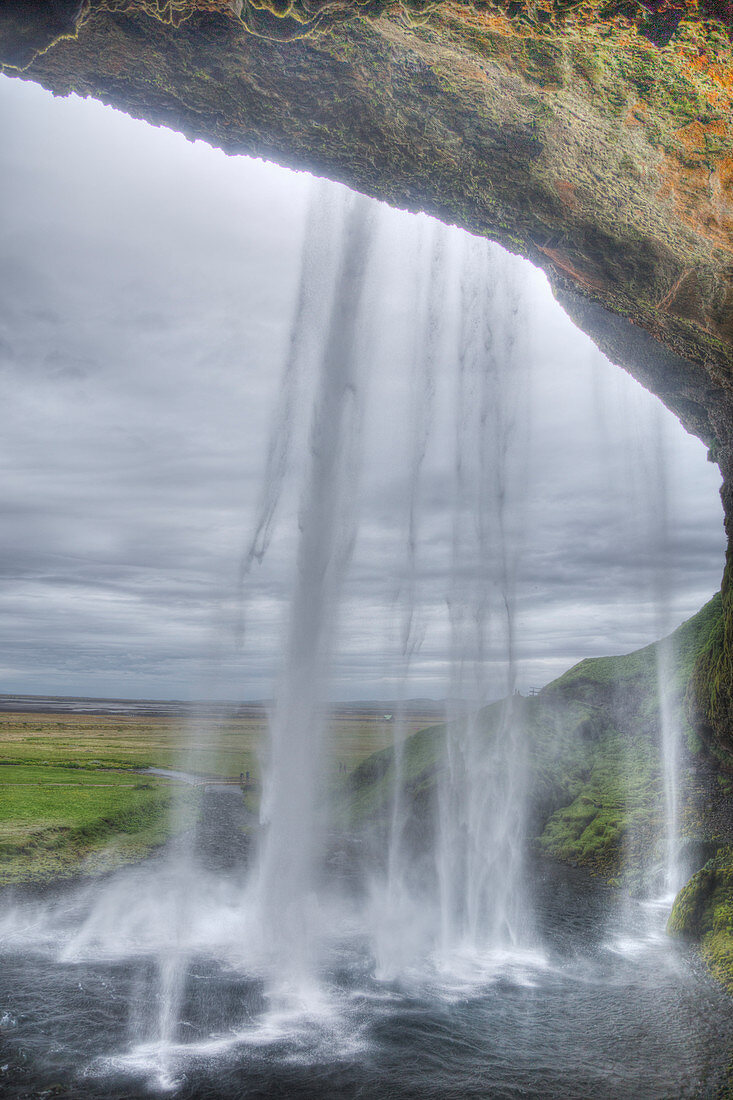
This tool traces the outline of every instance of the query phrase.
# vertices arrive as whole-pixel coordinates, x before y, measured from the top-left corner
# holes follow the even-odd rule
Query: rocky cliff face
[[[650,387],[710,449],[726,480],[723,491],[729,534],[733,534],[733,49],[729,32],[732,5],[724,0],[607,0],[494,0],[400,0],[52,0],[47,4],[7,0],[0,11],[0,58],[8,73],[39,82],[57,93],[90,94],[128,112],[237,153],[252,153],[330,176],[401,207],[425,211],[498,241],[546,269],[560,302],[606,353]],[[733,594],[725,584],[720,633],[698,674],[697,719],[723,760],[732,760]]]

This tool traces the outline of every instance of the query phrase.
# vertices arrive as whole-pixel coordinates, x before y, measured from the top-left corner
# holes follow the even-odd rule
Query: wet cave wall
[[[423,211],[498,241],[546,270],[558,300],[608,357],[638,377],[707,445],[724,478],[722,493],[729,538],[733,535],[733,5],[722,0],[580,0],[506,0],[463,2],[444,0],[144,0],[6,0],[0,9],[0,62],[6,74],[38,82],[55,93],[91,95],[133,115],[235,153],[252,154],[336,179],[399,207]],[[719,773],[733,773],[733,556],[729,550],[721,597],[692,667],[684,704],[707,758]]]

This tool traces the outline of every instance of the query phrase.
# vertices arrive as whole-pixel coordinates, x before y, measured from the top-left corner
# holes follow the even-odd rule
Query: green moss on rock
[[[682,937],[698,945],[702,955],[712,974],[733,993],[733,846],[725,846],[690,880],[677,897],[668,924],[668,933]]]
[[[699,653],[692,675],[688,697],[688,707],[692,721],[719,764],[728,771],[733,771],[733,552],[729,549],[715,620]]]
[[[515,700],[514,720],[523,724],[534,816],[529,829],[543,855],[581,865],[609,879],[622,878],[630,889],[643,889],[663,863],[666,838],[661,753],[657,643],[625,656],[585,660],[531,698]],[[687,740],[684,764],[683,833],[692,864],[721,834],[726,825],[711,813],[717,803],[727,804],[728,794],[720,788],[718,773],[704,770],[700,741],[686,716],[687,689],[700,657],[720,623],[723,608],[719,595],[663,643],[669,647],[668,688]],[[412,808],[414,836],[429,837],[444,749],[445,727],[436,726],[416,734],[404,744],[402,766],[405,802]],[[343,815],[353,828],[385,829],[395,785],[395,761],[391,748],[369,757],[351,776],[344,792]],[[500,728],[502,703],[487,706],[478,717],[488,745]]]

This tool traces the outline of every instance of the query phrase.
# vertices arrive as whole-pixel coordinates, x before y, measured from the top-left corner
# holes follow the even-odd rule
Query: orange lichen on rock
[[[483,33],[513,38],[532,35],[532,28],[512,18],[507,14],[499,9],[493,10],[478,10],[463,3],[457,2],[446,2],[441,7],[439,15],[447,21],[462,25],[471,30]]]
[[[577,189],[576,185],[569,181],[565,180],[556,180],[554,184],[554,188],[562,202],[569,206],[576,207],[578,202]]]
[[[701,122],[698,120],[676,130],[675,134],[684,150],[689,154],[695,154],[704,153],[706,145],[705,140],[705,128]]]
[[[682,75],[689,79],[711,109],[726,113],[733,111],[733,45],[728,39],[716,38],[714,47],[700,37],[704,29],[696,29],[686,36],[685,40],[675,46],[673,55]]]
[[[733,205],[733,154],[721,159],[716,165],[711,177],[712,194],[730,206]]]
[[[730,165],[723,185],[704,163],[697,167],[682,165],[676,157],[665,157],[658,169],[662,179],[657,197],[672,203],[675,217],[701,237],[707,239],[716,249],[733,254],[733,192],[730,186]]]

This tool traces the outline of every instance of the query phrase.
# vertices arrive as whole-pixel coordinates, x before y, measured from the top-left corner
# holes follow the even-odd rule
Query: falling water
[[[659,700],[662,747],[662,761],[665,813],[664,891],[667,896],[674,896],[682,885],[683,877],[679,863],[680,833],[679,808],[679,751],[681,734],[679,714],[681,702],[675,690],[674,678],[675,668],[674,642],[672,638],[666,637],[657,644],[657,675],[659,687]]]
[[[627,515],[627,536],[635,547],[639,599],[651,607],[654,621],[656,681],[658,739],[655,752],[657,773],[659,777],[659,805],[655,830],[657,838],[652,861],[648,835],[635,827],[633,811],[630,816],[630,827],[626,838],[628,866],[632,867],[648,864],[653,872],[646,886],[651,890],[650,913],[656,908],[668,913],[672,900],[684,882],[684,871],[681,865],[680,826],[682,724],[683,704],[680,688],[679,659],[672,630],[675,624],[673,609],[673,559],[669,462],[660,407],[655,407],[643,425],[637,423],[628,439],[629,469],[627,481],[631,507]],[[633,793],[628,791],[630,803],[633,810]]]
[[[453,657],[451,697],[472,702],[469,717],[455,715],[447,730],[445,763],[439,788],[439,823],[436,853],[440,909],[440,948],[444,960],[457,950],[471,954],[515,946],[522,933],[523,896],[522,849],[526,800],[526,756],[515,689],[513,548],[505,525],[513,414],[521,368],[516,341],[516,305],[506,293],[512,282],[498,252],[480,241],[469,242],[461,276],[461,307],[455,392],[455,473],[451,583],[448,601]],[[490,717],[478,708],[500,689],[503,698]]]
[[[269,442],[256,521],[239,569],[239,604],[235,632],[239,649],[243,651],[245,626],[245,583],[255,563],[262,563],[270,546],[283,490],[292,473],[294,441],[298,434],[298,412],[307,383],[309,370],[318,353],[319,335],[331,282],[330,273],[334,257],[334,227],[338,219],[332,196],[323,185],[313,188],[306,221],[295,309]],[[179,785],[174,797],[173,814],[177,822],[167,861],[165,911],[159,922],[167,932],[154,951],[158,979],[157,1012],[150,1033],[140,1037],[155,1048],[158,1067],[157,1081],[165,1089],[175,1082],[171,1065],[172,1053],[180,1039],[180,1024],[187,972],[192,958],[190,939],[194,908],[201,902],[196,892],[191,890],[191,877],[201,871],[196,866],[196,834],[184,827],[186,788]],[[201,724],[192,718],[188,750],[180,764],[189,775],[202,771],[194,746]],[[261,897],[260,921],[269,919],[268,905],[277,910],[276,899]],[[339,305],[334,301],[333,324],[339,323],[335,313]],[[323,372],[334,365],[326,363],[324,354]],[[278,720],[287,721],[287,716],[279,711]],[[205,720],[211,737],[211,717]],[[301,862],[309,853],[298,852]],[[292,882],[295,892],[303,884]],[[273,951],[284,945],[271,943]],[[314,432],[319,430],[314,416]],[[281,925],[273,925],[276,935]],[[301,971],[305,960],[299,959]]]
[[[353,540],[350,504],[359,434],[358,357],[355,353],[358,321],[371,236],[371,214],[367,200],[357,196],[347,212],[312,412],[309,442],[309,463],[301,498],[296,572],[282,678],[270,731],[270,758],[263,796],[262,818],[267,830],[256,870],[256,921],[270,959],[270,973],[284,988],[304,988],[314,976],[313,940],[316,934],[315,892],[323,822],[319,809],[324,693],[338,599]]]
[[[413,961],[416,927],[431,910],[434,927],[423,948],[435,953],[441,970],[465,967],[466,957],[516,946],[527,926],[522,853],[527,782],[519,700],[515,698],[514,577],[517,532],[506,530],[506,510],[518,472],[513,427],[524,368],[523,355],[516,336],[518,303],[509,265],[486,241],[466,241],[463,257],[449,257],[440,236],[433,247],[429,276],[421,300],[409,423],[411,446],[408,474],[405,584],[403,594],[401,657],[404,679],[420,635],[413,622],[419,541],[421,473],[434,432],[435,368],[439,357],[442,376],[452,377],[454,475],[445,541],[451,548],[447,602],[452,653],[449,692],[452,700],[438,794],[432,884],[415,881],[414,858],[404,838],[411,807],[406,801],[402,731],[395,722],[393,788],[385,889],[378,896],[382,909],[374,916],[377,973],[388,977]],[[446,303],[458,305],[458,325],[447,322]],[[499,695],[490,717],[480,708]]]
[[[683,749],[684,679],[672,630],[679,622],[674,609],[675,581],[673,570],[676,556],[674,542],[674,477],[669,470],[673,454],[666,442],[664,412],[658,404],[644,412],[633,401],[625,400],[621,446],[616,432],[611,436],[604,408],[604,393],[599,390],[596,395],[596,422],[594,426],[609,504],[616,494],[615,540],[626,549],[629,561],[625,571],[640,607],[649,607],[653,627],[656,692],[656,731],[651,718],[648,734],[643,720],[637,733],[628,715],[629,703],[619,691],[613,702],[619,726],[626,734],[623,795],[628,811],[621,868],[634,895],[648,892],[647,905],[651,922],[658,934],[662,917],[666,920],[673,899],[686,877],[681,857],[681,811],[684,773],[679,765]],[[659,778],[653,794],[634,785],[640,771],[637,753],[649,736],[651,755],[648,767]],[[636,904],[630,896],[620,901],[623,908]],[[599,360],[599,372],[607,367]],[[597,386],[601,375],[594,373]]]
[[[654,506],[649,510],[654,521],[653,544],[655,561],[653,567],[653,595],[656,617],[656,632],[660,640],[656,646],[662,774],[664,797],[664,856],[663,889],[666,896],[674,896],[682,885],[683,875],[680,865],[679,756],[682,732],[680,722],[682,702],[675,681],[676,658],[673,639],[670,635],[672,624],[671,606],[672,586],[670,571],[670,512],[666,449],[664,443],[662,422],[657,411],[653,424],[653,475],[651,481],[655,495]]]
[[[40,1049],[50,987],[58,1001],[66,1051],[84,1051],[83,1095],[98,1096],[97,1082],[111,1076],[109,1094],[131,1095],[126,1083],[140,1073],[152,1087],[203,1096],[275,1095],[380,1096],[519,1094],[533,1096],[672,1095],[678,1076],[667,1055],[691,1036],[690,1081],[704,1078],[705,1046],[696,1047],[703,1011],[715,1058],[733,1028],[706,990],[680,995],[679,974],[658,958],[618,962],[597,939],[609,902],[603,886],[541,870],[530,895],[524,845],[528,812],[528,748],[523,732],[524,702],[515,692],[518,660],[516,579],[525,452],[517,432],[526,360],[520,337],[525,323],[511,261],[485,242],[466,240],[459,260],[446,230],[434,227],[420,254],[429,257],[411,317],[415,331],[404,427],[405,450],[400,519],[391,521],[402,542],[400,635],[396,664],[406,697],[413,663],[431,630],[442,630],[451,648],[450,674],[436,685],[454,704],[438,760],[436,822],[424,822],[427,858],[414,859],[414,810],[405,722],[396,721],[391,800],[384,831],[390,842],[355,885],[328,877],[328,807],[323,724],[345,580],[356,536],[364,370],[369,361],[365,301],[373,282],[368,275],[374,232],[369,204],[359,197],[334,210],[318,192],[308,222],[294,316],[258,509],[241,565],[242,587],[250,586],[274,539],[281,498],[297,482],[300,528],[279,689],[272,717],[259,846],[252,866],[222,867],[198,837],[186,834],[157,861],[111,876],[109,883],[44,910],[35,933],[48,954],[19,960],[41,992],[22,1022]],[[659,671],[667,782],[667,886],[675,881],[677,842],[675,703],[668,664],[674,656],[661,648]],[[448,422],[453,464],[430,516],[425,488],[432,446]],[[426,586],[443,587],[448,622],[424,622],[419,596]],[[446,549],[447,568],[423,575],[427,534]],[[548,924],[548,959],[536,951],[535,896]],[[98,1012],[92,1042],[75,1030],[76,1008]],[[582,1047],[589,1017],[601,1035],[596,1066]],[[56,1032],[43,1086],[55,1087]],[[381,875],[381,886],[364,905],[363,883]],[[96,1002],[80,987],[101,977],[102,993]],[[32,904],[7,922],[27,929]],[[657,606],[668,608],[668,576],[663,574]],[[119,1041],[128,1005],[132,1019],[127,1047]],[[528,979],[507,963],[520,958],[532,969]],[[241,803],[237,788],[211,799]],[[655,1059],[654,1075],[638,1086],[649,1058]],[[617,1053],[636,1044],[634,1058]],[[245,842],[229,827],[231,843]]]
[[[377,974],[384,979],[398,973],[405,959],[404,944],[406,931],[413,919],[414,907],[409,871],[410,853],[405,834],[408,813],[405,803],[404,753],[407,728],[405,701],[413,658],[420,650],[426,628],[416,620],[416,593],[420,531],[420,497],[423,469],[434,423],[435,375],[441,344],[446,272],[446,245],[444,229],[436,224],[420,234],[417,257],[419,268],[416,290],[408,419],[410,433],[404,547],[404,576],[400,593],[401,612],[399,657],[401,669],[398,704],[392,726],[393,769],[386,874],[386,883],[376,885],[374,940]]]
[[[278,399],[269,438],[260,498],[253,530],[240,565],[240,598],[243,604],[244,584],[255,562],[261,564],[267,553],[273,536],[275,520],[283,490],[292,471],[294,442],[297,433],[298,407],[303,398],[308,368],[318,356],[320,331],[325,321],[323,303],[328,300],[335,247],[334,234],[336,215],[332,192],[322,183],[313,188],[307,214],[295,308],[290,330],[286,357],[278,391]]]

